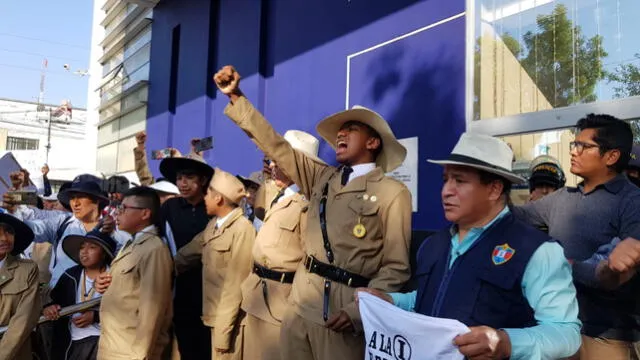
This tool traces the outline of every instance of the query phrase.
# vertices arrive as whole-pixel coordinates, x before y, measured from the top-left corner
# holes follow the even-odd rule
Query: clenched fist
[[[232,98],[241,95],[239,84],[241,77],[239,73],[235,69],[233,66],[227,65],[218,71],[213,77],[215,83],[222,93]]]
[[[624,273],[633,270],[640,265],[640,241],[633,238],[626,238],[615,247],[609,257],[609,267],[613,272]]]
[[[147,142],[147,134],[145,131],[141,131],[136,134],[136,143],[140,146],[144,146],[144,143]]]

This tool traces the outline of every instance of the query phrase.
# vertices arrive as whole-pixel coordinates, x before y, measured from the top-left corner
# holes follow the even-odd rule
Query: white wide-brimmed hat
[[[395,169],[401,165],[406,157],[407,150],[396,138],[386,120],[380,115],[374,111],[361,106],[355,105],[352,109],[339,112],[332,115],[322,120],[317,126],[317,131],[320,135],[326,141],[335,149],[338,132],[343,125],[350,121],[356,121],[367,125],[374,129],[380,136],[382,143],[382,149],[376,159],[376,164],[382,168],[385,172],[389,172]]]
[[[165,180],[161,180],[150,185],[149,188],[150,188],[158,192],[159,192],[176,195],[180,194],[179,190],[177,186],[170,182]]]
[[[295,149],[300,151],[304,153],[314,160],[323,163],[325,162],[318,157],[319,145],[319,140],[314,136],[306,132],[298,130],[287,130],[284,135],[284,139]]]
[[[45,201],[58,201],[58,193],[53,193],[47,196],[42,196],[42,199]]]
[[[449,156],[446,160],[433,160],[429,159],[428,162],[443,165],[456,165],[467,166],[498,175],[513,183],[519,184],[526,183],[525,179],[513,173],[512,168],[513,152],[509,146],[501,140],[487,135],[468,133],[463,133]]]

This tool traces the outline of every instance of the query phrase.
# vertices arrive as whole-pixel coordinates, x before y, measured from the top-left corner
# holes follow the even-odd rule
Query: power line
[[[2,67],[8,67],[20,69],[30,71],[41,72],[42,70],[43,69],[30,67],[8,64],[0,63],[1,68]],[[47,74],[64,75],[68,73],[62,72],[47,70]]]
[[[7,33],[0,33],[0,36],[6,36],[24,39],[29,40],[42,42],[47,43],[72,47],[83,49],[89,49],[89,47],[66,43],[50,40],[19,35]]]
[[[19,50],[15,50],[4,48],[0,48],[0,51],[15,53],[33,56],[39,56],[37,57],[56,59],[63,60],[67,60],[77,62],[81,62],[81,60],[69,58],[54,56],[48,56],[43,54],[30,52],[23,51]]]

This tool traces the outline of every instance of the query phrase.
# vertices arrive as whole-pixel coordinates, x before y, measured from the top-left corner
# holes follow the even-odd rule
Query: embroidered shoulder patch
[[[512,258],[515,253],[515,249],[511,248],[506,242],[505,244],[499,245],[495,247],[492,253],[492,260],[495,265],[499,265],[503,264],[507,262]]]

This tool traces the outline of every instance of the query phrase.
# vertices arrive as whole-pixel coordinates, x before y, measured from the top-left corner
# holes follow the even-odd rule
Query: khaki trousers
[[[352,333],[339,333],[305,319],[300,316],[293,310],[289,308],[283,319],[281,333],[281,350],[282,360],[360,360],[364,359],[364,352],[365,342],[362,335],[356,335]]]
[[[582,335],[582,345],[579,352],[579,360],[638,360],[638,355],[633,343],[623,341],[599,338],[593,338],[588,336]]]
[[[245,328],[244,355],[244,359],[249,360],[281,360],[280,349],[280,340],[281,326],[265,321],[250,314],[247,314],[247,324]]]
[[[219,353],[213,348],[214,340],[214,328],[211,328],[212,359],[213,360],[242,360],[243,358],[244,335],[244,331],[245,325],[236,325],[236,332],[232,342],[232,346],[229,352],[225,353]]]

